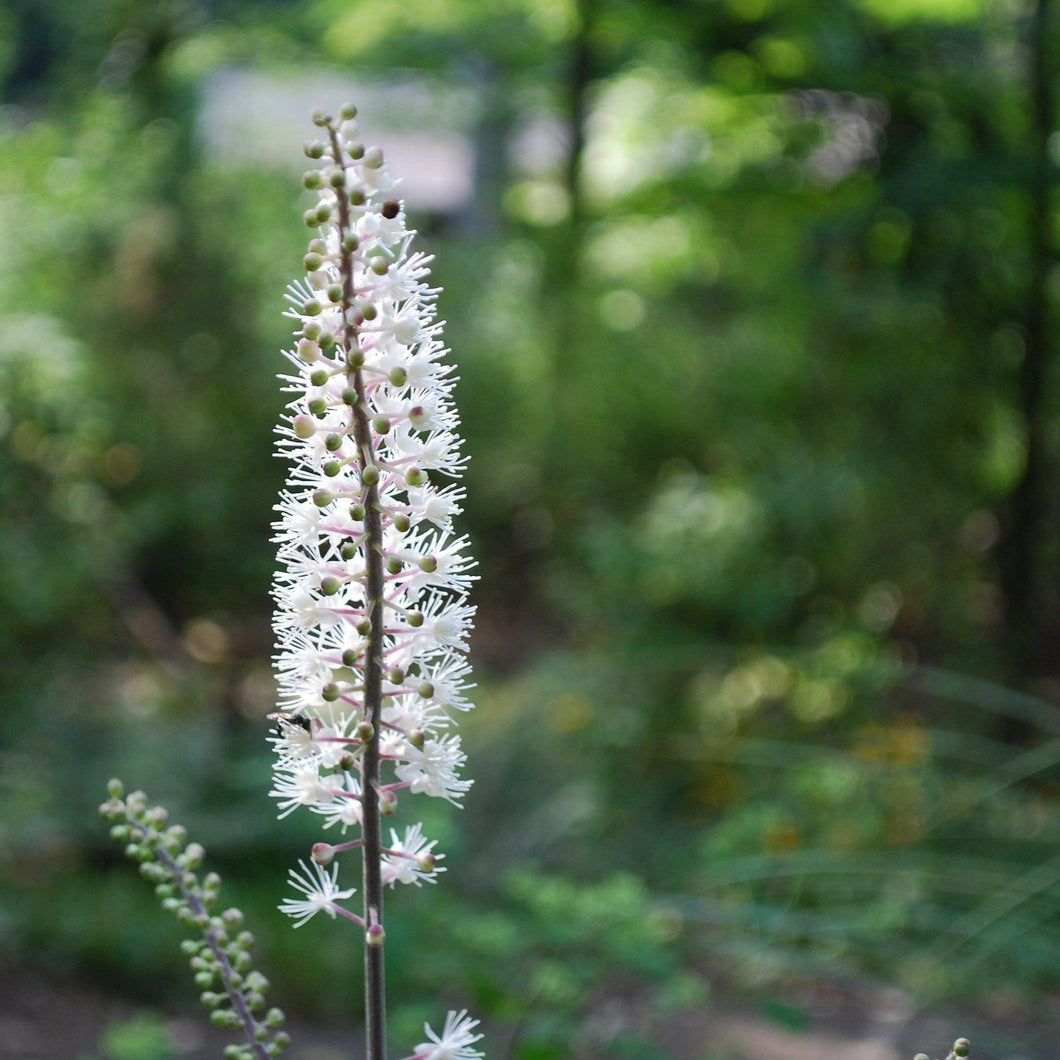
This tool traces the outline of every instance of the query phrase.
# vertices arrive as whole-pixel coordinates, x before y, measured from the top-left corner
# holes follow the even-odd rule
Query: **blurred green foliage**
[[[90,970],[132,989],[182,990],[174,937],[108,850],[93,812],[110,774],[146,787],[192,825],[264,931],[281,989],[308,1011],[344,1013],[358,964],[336,932],[292,932],[271,912],[309,829],[271,821],[262,716],[270,709],[269,519],[283,471],[269,453],[286,335],[280,294],[300,262],[298,131],[270,121],[287,94],[322,72],[392,92],[364,120],[396,135],[454,132],[470,153],[475,192],[469,202],[419,212],[422,249],[434,252],[470,456],[466,521],[480,557],[477,712],[467,723],[476,789],[458,822],[441,814],[451,870],[442,887],[392,903],[394,1019],[414,1036],[425,1000],[438,994],[510,1029],[509,1056],[648,1055],[654,1018],[700,999],[704,977],[783,993],[799,978],[871,975],[907,986],[923,1004],[946,994],[1055,991],[1060,964],[1058,791],[1060,579],[1060,413],[1056,380],[1055,97],[1060,61],[1048,0],[877,2],[571,0],[493,5],[441,3],[46,0],[0,5],[0,642],[4,710],[0,720],[0,953],[68,976]],[[276,95],[243,104],[247,141],[217,150],[206,122],[226,75],[261,77]],[[650,1016],[604,1035],[603,997],[633,989]]]
[[[174,1053],[163,1020],[157,1013],[145,1012],[123,1023],[110,1027],[104,1038],[104,1055],[111,1060],[170,1060]]]

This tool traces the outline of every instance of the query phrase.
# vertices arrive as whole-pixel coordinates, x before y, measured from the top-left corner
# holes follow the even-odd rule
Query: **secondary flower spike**
[[[304,217],[314,234],[304,258],[306,277],[288,287],[289,315],[296,323],[284,388],[292,395],[279,429],[278,453],[290,462],[290,474],[277,506],[278,571],[274,583],[279,709],[276,718],[273,794],[282,817],[303,806],[320,817],[330,839],[313,846],[314,868],[291,874],[298,896],[280,906],[301,925],[319,910],[361,923],[370,946],[382,946],[382,886],[435,881],[442,858],[417,822],[383,840],[380,816],[394,813],[404,793],[421,793],[458,803],[471,783],[460,775],[465,760],[454,718],[469,707],[466,650],[473,612],[466,595],[472,578],[466,540],[452,529],[464,492],[453,482],[464,466],[451,393],[455,380],[436,315],[436,289],[428,286],[429,257],[411,250],[412,236],[381,151],[358,142],[354,107],[345,105],[337,118],[314,116],[322,135],[304,148],[314,164],[303,180],[317,198]],[[364,859],[362,912],[356,915],[342,906],[354,891],[339,886],[340,862],[351,851]]]

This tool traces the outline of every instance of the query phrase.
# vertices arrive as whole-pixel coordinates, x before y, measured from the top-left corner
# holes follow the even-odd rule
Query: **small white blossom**
[[[331,802],[333,798],[332,789],[328,784],[322,781],[317,763],[289,765],[288,760],[281,758],[276,764],[273,788],[269,794],[278,800],[281,811],[278,817],[283,818],[300,806],[317,807]]]
[[[409,744],[404,750],[405,760],[397,765],[395,771],[400,779],[408,784],[412,793],[423,793],[457,803],[470,786],[470,781],[459,779],[458,772],[466,757],[461,750],[459,736],[454,735],[433,739],[426,739],[421,749]]]
[[[441,1035],[437,1035],[426,1023],[424,1029],[430,1040],[417,1046],[413,1055],[407,1060],[479,1060],[485,1054],[471,1047],[482,1038],[481,1034],[472,1033],[480,1021],[470,1018],[466,1010],[462,1010],[458,1013],[449,1012]]]
[[[289,880],[292,886],[303,894],[304,898],[286,898],[279,906],[280,911],[295,919],[294,927],[300,927],[319,912],[324,912],[333,918],[339,913],[349,915],[339,903],[346,900],[356,893],[356,888],[342,890],[337,887],[337,865],[333,865],[330,871],[314,862],[307,866],[305,862],[300,861],[301,873],[294,869],[289,871]]]
[[[311,807],[313,812],[324,818],[323,828],[328,828],[336,824],[344,835],[350,827],[360,828],[362,820],[361,789],[359,779],[354,774],[344,773],[340,787],[334,791],[334,798],[329,802],[320,802]]]
[[[444,855],[433,855],[434,840],[429,841],[422,835],[422,826],[418,823],[407,828],[402,838],[392,828],[390,848],[383,856],[383,884],[392,886],[396,883],[419,885],[423,882],[435,883],[437,873],[444,872],[445,868],[436,864]]]

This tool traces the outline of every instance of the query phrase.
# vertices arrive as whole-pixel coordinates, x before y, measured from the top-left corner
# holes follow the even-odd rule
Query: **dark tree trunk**
[[[1048,277],[1052,262],[1050,202],[1053,179],[1048,140],[1054,127],[1055,102],[1050,76],[1050,0],[1037,0],[1029,26],[1028,45],[1031,116],[1031,141],[1029,241],[1030,266],[1024,317],[1025,354],[1019,372],[1017,397],[1026,435],[1026,457],[1023,471],[1011,498],[1001,560],[1011,660],[1020,684],[1040,673],[1049,660],[1043,655],[1047,597],[1045,590],[1044,538],[1047,532],[1047,498],[1053,469],[1046,450],[1047,398],[1051,344],[1048,298]]]

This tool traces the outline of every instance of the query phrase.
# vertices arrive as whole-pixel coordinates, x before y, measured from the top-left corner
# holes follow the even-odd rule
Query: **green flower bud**
[[[306,156],[312,159],[318,159],[324,156],[326,149],[326,145],[323,141],[317,140],[305,141],[304,148],[304,152]]]

